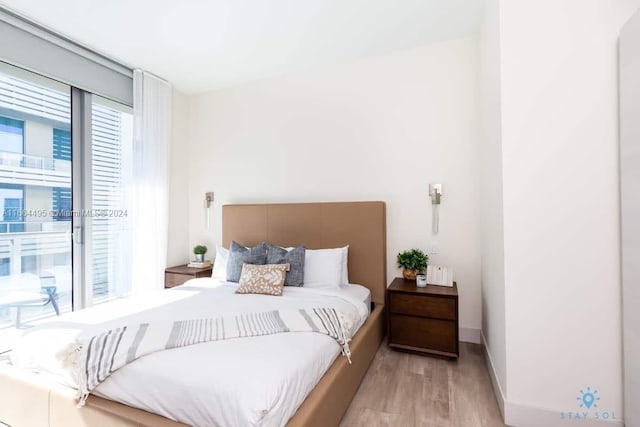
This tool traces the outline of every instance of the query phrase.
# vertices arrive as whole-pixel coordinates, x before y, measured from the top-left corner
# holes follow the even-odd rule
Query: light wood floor
[[[341,427],[364,426],[394,426],[405,427],[414,426],[437,427],[486,427],[505,426],[502,421],[484,361],[481,346],[476,344],[460,343],[460,357],[458,361],[452,361],[394,351],[388,348],[385,341],[378,351],[361,385],[341,423]]]

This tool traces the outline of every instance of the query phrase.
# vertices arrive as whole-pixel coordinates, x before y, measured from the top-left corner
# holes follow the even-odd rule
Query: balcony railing
[[[69,230],[63,231],[32,231],[0,233],[0,259],[10,259],[11,272],[23,272],[22,265],[23,257],[30,256],[36,256],[40,257],[61,254],[71,254],[71,234]],[[27,230],[32,229],[38,225],[38,223],[31,224],[24,223]],[[1,223],[2,226],[8,223]]]
[[[13,233],[23,237],[29,233],[33,234],[36,233],[49,233],[54,232],[67,234],[69,231],[70,223],[66,221],[44,221],[40,222],[34,221],[27,221],[23,222],[13,221],[0,221],[0,240],[5,239],[12,236],[7,236],[8,233]]]
[[[72,241],[69,221],[51,222],[16,222],[0,221],[0,261],[7,260],[8,265],[0,266],[0,277],[4,274],[15,275],[25,271],[23,264],[28,257],[35,257],[35,265],[27,265],[28,269],[35,267],[40,272],[67,259],[67,263],[71,262]],[[106,225],[95,225],[92,234],[92,238],[94,249],[91,259],[92,267],[92,282],[94,297],[109,295],[109,280],[119,269],[111,254],[117,253],[118,245],[122,238],[123,230],[115,230]],[[19,227],[23,231],[8,231]],[[113,283],[114,289],[120,285]],[[116,292],[121,293],[121,289]]]
[[[0,182],[15,184],[30,185],[53,187],[71,187],[71,162],[69,161],[30,155],[24,154],[0,151]]]

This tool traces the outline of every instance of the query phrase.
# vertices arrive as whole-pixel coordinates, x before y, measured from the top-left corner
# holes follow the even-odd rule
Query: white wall
[[[48,159],[52,158],[53,148],[53,128],[51,125],[38,122],[34,120],[25,120],[24,137],[24,154],[35,156],[40,156]]]
[[[413,247],[427,248],[430,243],[437,241],[441,254],[432,256],[432,262],[449,264],[454,267],[460,291],[461,327],[478,330],[481,324],[479,246],[477,195],[477,47],[475,39],[460,39],[431,45],[322,70],[190,97],[188,178],[189,206],[189,244],[203,243],[210,245],[221,240],[220,206],[227,203],[380,200],[387,202],[388,279],[398,275],[394,257],[399,251]],[[440,213],[440,232],[437,239],[431,236],[431,208],[427,193],[429,182],[441,182],[445,190]],[[203,201],[205,191],[215,191],[216,199],[211,230],[205,228]]]
[[[53,151],[53,126],[33,120],[24,120],[24,154],[29,155],[43,157],[51,160]],[[24,193],[24,203],[26,209],[37,209],[50,210],[52,207],[52,190],[50,187],[34,186],[25,186]],[[41,222],[48,219],[36,216],[25,216],[25,222]]]
[[[480,142],[479,159],[480,175],[479,186],[481,230],[482,302],[482,328],[485,347],[488,354],[489,366],[499,387],[496,391],[501,405],[507,391],[506,378],[505,303],[504,262],[504,249],[502,175],[502,147],[500,83],[500,13],[498,0],[487,0],[480,35],[479,53],[480,101],[479,105],[480,119]]]
[[[510,0],[501,2],[501,81],[506,310],[507,380],[508,400],[514,405],[548,410],[558,425],[563,425],[558,418],[558,412],[580,409],[575,399],[583,387],[597,388],[600,398],[599,411],[613,411],[620,419],[622,406],[619,204],[618,187],[617,40],[622,25],[640,5],[638,0],[590,0],[540,1]],[[517,425],[536,425],[521,410],[509,420]]]
[[[640,309],[640,255],[640,122],[638,118],[640,114],[640,12],[637,12],[629,22],[625,25],[620,38],[619,60],[620,98],[620,137],[622,234],[623,322],[624,376],[624,400],[625,420],[627,427],[640,425],[640,383]]]
[[[172,95],[172,133],[170,153],[170,199],[168,248],[167,259],[167,266],[173,266],[183,264],[189,260],[188,218],[189,201],[188,190],[189,186],[188,177],[189,158],[188,145],[189,130],[188,117],[188,97],[174,89]]]

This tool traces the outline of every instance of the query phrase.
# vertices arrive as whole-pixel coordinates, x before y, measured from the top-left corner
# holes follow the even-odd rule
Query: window
[[[52,209],[53,213],[52,218],[55,221],[71,221],[71,213],[72,201],[71,188],[59,187],[53,187],[52,192]]]
[[[24,136],[24,122],[6,117],[0,116],[0,150],[4,152],[18,153],[23,154]]]
[[[0,276],[8,276],[10,273],[10,258],[0,258]]]
[[[3,116],[0,116],[0,164],[9,168],[15,168],[23,165],[24,135],[24,122],[19,120]],[[0,228],[0,233],[17,232],[24,231],[22,211],[23,208],[24,186],[18,185],[13,185],[6,182],[0,181],[0,206],[2,213]]]
[[[0,208],[2,208],[2,216],[0,226],[0,233],[24,232],[24,186],[0,182]]]
[[[59,160],[64,160],[71,161],[71,135],[69,130],[66,130],[54,128],[53,131],[53,158]]]

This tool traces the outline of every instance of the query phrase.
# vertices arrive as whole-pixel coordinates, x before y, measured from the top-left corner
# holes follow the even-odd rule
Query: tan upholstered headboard
[[[228,205],[222,206],[223,246],[228,247],[232,239],[243,245],[251,246],[263,241],[284,247],[304,244],[308,249],[333,248],[349,245],[349,254],[348,265],[350,282],[365,286],[370,289],[372,300],[379,304],[384,304],[386,287],[386,210],[384,202],[347,202],[341,203],[260,204]]]

